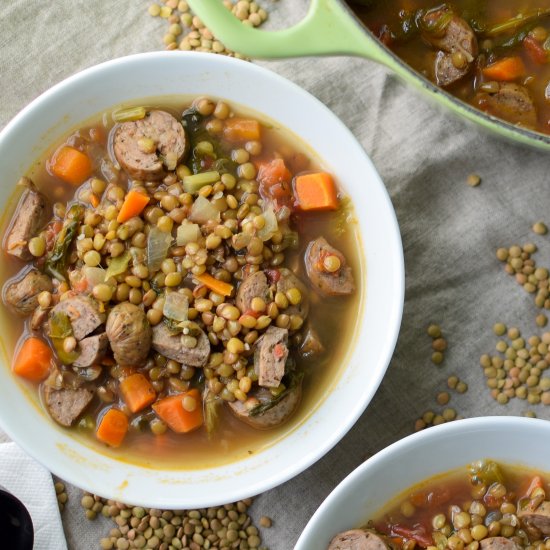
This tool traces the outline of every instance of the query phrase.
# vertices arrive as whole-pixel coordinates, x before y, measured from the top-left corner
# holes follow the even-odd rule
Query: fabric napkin
[[[34,548],[38,550],[67,550],[67,546],[64,533],[51,474],[14,443],[2,443],[0,447],[0,485],[17,497],[27,508],[32,518],[34,529]]]

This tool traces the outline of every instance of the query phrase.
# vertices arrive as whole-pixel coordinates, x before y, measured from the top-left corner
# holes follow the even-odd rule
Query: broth
[[[343,370],[357,330],[357,320],[362,300],[363,285],[362,260],[358,249],[359,237],[349,200],[338,190],[341,208],[333,212],[293,213],[291,226],[299,232],[299,246],[285,250],[284,266],[288,267],[304,282],[308,281],[303,259],[309,241],[323,235],[335,247],[343,253],[352,270],[357,289],[349,296],[324,296],[308,284],[310,310],[307,324],[316,328],[326,352],[314,358],[301,358],[292,349],[292,342],[302,331],[291,331],[289,345],[298,370],[303,371],[303,393],[299,408],[287,422],[266,431],[250,427],[230,413],[226,403],[219,407],[220,417],[214,433],[209,434],[203,426],[183,435],[169,430],[153,436],[151,420],[155,418],[154,412],[129,414],[124,399],[118,394],[111,403],[95,398],[71,430],[79,440],[117,458],[146,466],[193,469],[210,467],[239,460],[274,443],[301,424],[322,401]],[[95,169],[92,175],[124,189],[136,184],[123,170],[117,170],[113,147],[113,133],[117,127],[112,118],[115,109],[91,118],[62,143],[86,151],[92,158]],[[262,122],[262,150],[257,159],[270,158],[274,153],[283,158],[294,174],[323,170],[322,162],[309,148],[287,130],[249,110],[240,107],[232,112],[238,118],[252,117]],[[46,156],[33,164],[28,176],[51,204],[71,201],[76,188],[52,174],[51,157],[61,144],[57,143]],[[106,446],[93,437],[100,419],[111,408],[123,409],[130,417],[129,431],[120,448]],[[9,307],[2,307],[4,326],[10,329],[4,340],[8,353],[17,355],[23,341],[33,334],[28,319],[16,319]],[[195,105],[189,97],[170,97],[146,101],[147,112],[158,109],[173,115],[178,121],[183,111]],[[1,275],[5,282],[16,276],[24,264],[18,259],[5,254]],[[163,387],[155,386],[158,395],[171,395],[175,391],[169,388],[166,367],[161,365]],[[206,386],[202,368],[195,368],[190,385]],[[97,386],[109,379],[111,366],[103,366]],[[136,371],[149,376],[157,364],[149,363]],[[89,183],[87,179],[75,193],[81,202]],[[178,287],[193,288],[191,273]],[[42,407],[48,411],[43,392],[46,381],[41,384],[42,390],[36,399],[41,399]],[[271,268],[265,261],[261,268]],[[222,148],[228,149],[228,143],[222,143]],[[107,311],[114,304],[106,304]],[[188,382],[180,380],[180,387]]]
[[[436,56],[441,54],[439,47],[429,43],[430,39],[421,28],[422,16],[439,7],[445,7],[465,21],[475,33],[478,51],[473,53],[474,58],[465,75],[448,84],[442,84],[450,93],[475,107],[508,121],[546,134],[550,133],[550,44],[548,38],[550,31],[550,10],[536,0],[503,0],[496,2],[477,0],[456,0],[446,3],[429,0],[400,0],[363,2],[348,0],[349,5],[370,30],[410,66],[437,84],[434,66]],[[505,83],[521,86],[522,95],[517,97],[510,92],[497,106],[492,99],[498,92],[498,84]],[[499,68],[498,63],[506,59],[514,60],[511,71],[488,71],[488,67]],[[528,102],[533,108],[528,117],[521,116],[522,106],[513,103]],[[457,56],[463,46],[446,43],[447,50]],[[505,109],[502,105],[505,98],[508,102]]]
[[[430,478],[407,489],[382,507],[375,517],[371,518],[363,528],[341,533],[334,538],[329,550],[355,548],[348,543],[356,536],[359,541],[364,536],[371,537],[372,548],[375,540],[390,548],[451,548],[455,549],[492,548],[542,548],[550,538],[550,524],[543,524],[549,510],[548,491],[548,474],[515,465],[499,463],[486,459]]]

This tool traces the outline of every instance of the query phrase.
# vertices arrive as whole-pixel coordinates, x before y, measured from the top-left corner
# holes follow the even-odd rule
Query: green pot
[[[223,4],[220,0],[188,0],[190,7],[220,41],[232,49],[252,58],[286,58],[304,56],[337,55],[361,56],[385,65],[406,81],[412,84],[450,110],[500,135],[517,142],[544,149],[550,149],[550,136],[515,126],[480,111],[458,99],[435,85],[402,61],[376,38],[342,0],[311,0],[310,8],[305,18],[293,27],[278,31],[264,31],[243,25]]]

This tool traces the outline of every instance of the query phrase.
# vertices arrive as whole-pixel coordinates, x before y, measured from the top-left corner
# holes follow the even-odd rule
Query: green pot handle
[[[243,25],[220,0],[187,0],[193,11],[221,42],[233,50],[249,57],[258,58],[283,58],[303,56],[336,55],[351,55],[365,57],[392,66],[394,62],[392,57],[373,38],[368,35],[349,11],[339,0],[312,0],[307,14],[299,23],[285,30],[265,31]]]

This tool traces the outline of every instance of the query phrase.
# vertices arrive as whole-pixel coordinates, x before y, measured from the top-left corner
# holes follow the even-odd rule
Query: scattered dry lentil
[[[54,482],[54,487],[59,508],[60,512],[63,512],[65,505],[68,500],[68,494],[65,485],[62,481],[59,480]]]
[[[518,284],[522,286],[524,290],[534,296],[535,305],[540,308],[550,309],[550,280],[549,269],[542,267],[537,267],[535,262],[531,255],[537,251],[537,247],[532,243],[528,243],[522,246],[514,245],[508,249],[500,248],[497,251],[497,257],[500,261],[505,262],[504,268],[507,273],[513,276]]]
[[[546,235],[548,231],[548,229],[545,223],[541,221],[538,221],[533,224],[532,229],[534,233],[541,235]]]
[[[253,499],[245,499],[235,503],[203,509],[187,510],[169,510],[149,509],[138,506],[132,506],[83,492],[81,503],[87,519],[94,519],[99,512],[105,517],[111,518],[116,525],[107,536],[100,540],[100,548],[104,550],[138,548],[172,548],[180,550],[194,550],[200,548],[228,548],[244,550],[268,550],[261,543],[260,533],[247,512]],[[263,515],[259,521],[261,527],[271,527],[273,520]]]
[[[434,351],[431,356],[431,359],[434,364],[439,365],[443,362],[444,358],[443,352],[447,349],[447,342],[443,336],[440,326],[436,324],[430,324],[427,329],[427,333],[432,339],[432,347]]]
[[[163,0],[163,5],[156,3],[149,4],[148,14],[153,17],[159,17],[167,21],[167,28],[163,38],[163,42],[167,50],[201,51],[225,55],[240,58],[245,58],[240,54],[227,49],[223,43],[214,37],[210,30],[206,28],[200,19],[192,13],[187,2],[172,0]],[[266,21],[268,15],[265,9],[261,8],[255,0],[225,0],[224,4],[245,26],[258,27]]]
[[[481,182],[481,178],[479,175],[475,174],[469,174],[467,178],[467,184],[471,187],[475,187],[479,186]]]

